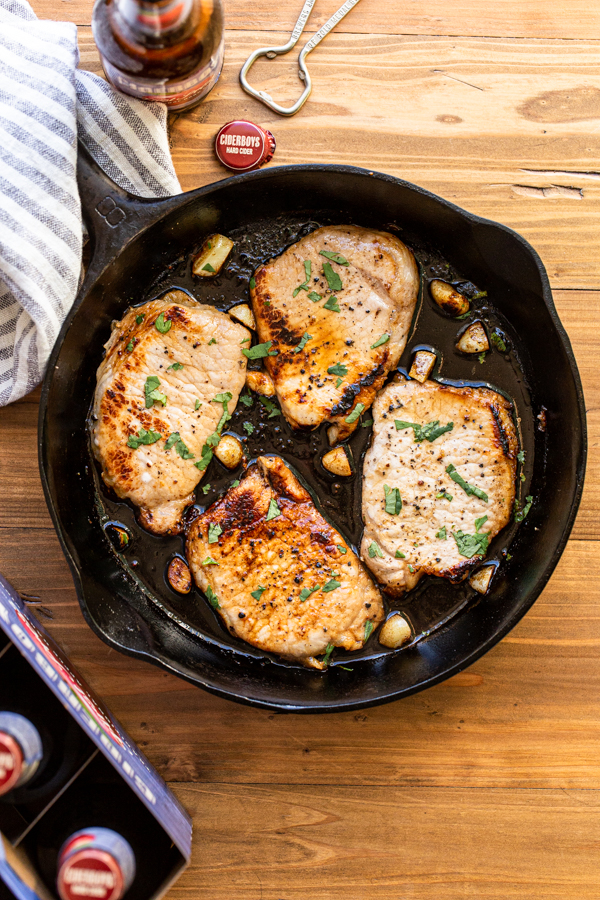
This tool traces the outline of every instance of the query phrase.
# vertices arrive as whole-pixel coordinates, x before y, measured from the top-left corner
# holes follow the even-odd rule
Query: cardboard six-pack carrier
[[[0,710],[13,710],[33,720],[44,737],[47,749],[44,777],[15,790],[0,799],[0,896],[22,900],[57,900],[56,871],[62,833],[77,832],[77,815],[87,829],[102,824],[126,836],[136,856],[136,874],[125,900],[150,900],[161,896],[189,862],[191,851],[191,822],[188,815],[140,751],[69,663],[64,653],[33,616],[14,589],[0,575]]]

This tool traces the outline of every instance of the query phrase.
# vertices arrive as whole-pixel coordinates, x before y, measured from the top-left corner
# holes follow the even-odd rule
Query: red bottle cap
[[[0,731],[0,796],[9,792],[18,782],[21,776],[24,761],[22,749],[18,743],[10,734]]]
[[[119,865],[112,855],[105,851],[87,847],[74,853],[65,860],[59,868],[57,882],[58,893],[62,900],[120,900],[124,892],[124,879]]]
[[[225,166],[236,171],[247,171],[259,167],[272,159],[276,146],[275,139],[271,132],[245,120],[235,120],[224,125],[219,131],[215,139],[215,152],[220,162]]]

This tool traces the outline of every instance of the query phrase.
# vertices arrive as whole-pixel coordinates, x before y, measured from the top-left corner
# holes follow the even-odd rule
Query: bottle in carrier
[[[139,99],[164,102],[173,110],[185,110],[199,103],[215,85],[223,65],[224,24],[221,0],[96,0],[92,18],[92,30],[107,78],[116,88]]]
[[[44,754],[43,744],[39,733],[35,726],[25,717],[17,713],[0,711],[0,797],[9,794],[13,789],[23,786],[32,780],[35,775]]]
[[[135,876],[136,867],[134,854],[130,844],[114,830],[101,827],[93,827],[77,831],[68,838],[61,847],[58,857],[57,888],[61,900],[120,900],[131,885]]]

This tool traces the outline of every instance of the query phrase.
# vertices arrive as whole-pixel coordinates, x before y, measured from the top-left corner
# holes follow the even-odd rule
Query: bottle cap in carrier
[[[135,858],[131,847],[125,839],[110,829],[97,827],[79,831],[72,835],[63,845],[59,853],[58,862],[57,888],[61,900],[120,900],[131,885],[135,876]]]
[[[43,745],[38,731],[30,721],[19,714],[8,712],[0,712],[0,797],[15,788],[23,785],[33,777],[43,756]]]
[[[244,120],[236,120],[228,123],[221,128],[215,137],[215,152],[220,162],[225,166],[236,171],[246,171],[257,168],[268,162],[272,159],[276,146],[275,138],[271,132],[251,122]]]

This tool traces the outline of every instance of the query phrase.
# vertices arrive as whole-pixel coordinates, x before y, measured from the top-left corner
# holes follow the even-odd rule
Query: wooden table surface
[[[548,270],[558,310],[574,347],[587,399],[590,456],[583,503],[565,553],[545,592],[517,627],[476,665],[435,688],[402,701],[357,713],[305,717],[251,709],[214,697],[151,666],[119,655],[98,640],[85,623],[43,499],[36,458],[37,392],[0,412],[0,569],[19,591],[41,597],[40,617],[194,816],[194,850],[191,866],[169,893],[169,900],[493,900],[597,899],[600,891],[600,455],[600,371],[597,326],[600,309],[600,5],[579,0],[364,0],[308,59],[315,91],[302,112],[287,121],[243,94],[236,79],[242,62],[254,47],[285,42],[302,0],[227,1],[226,66],[217,87],[199,108],[172,120],[173,157],[184,190],[225,177],[212,154],[211,140],[221,123],[244,116],[272,129],[277,137],[275,164],[310,162],[348,163],[384,171],[413,181],[472,211],[517,229],[538,250]],[[75,21],[79,25],[82,67],[100,71],[90,29],[91,0],[36,0],[38,16]],[[278,98],[290,99],[300,92],[292,56],[257,66],[253,76]],[[317,0],[311,30],[337,9],[337,0]]]

